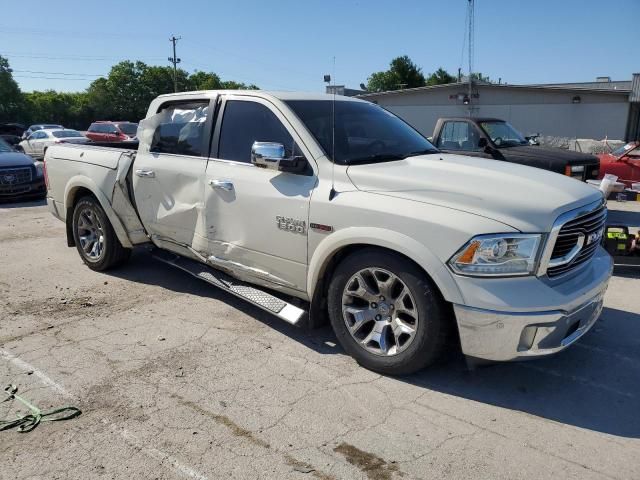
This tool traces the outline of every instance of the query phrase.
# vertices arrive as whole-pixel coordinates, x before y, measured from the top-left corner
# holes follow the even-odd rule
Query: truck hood
[[[601,191],[578,180],[536,168],[498,161],[465,156],[440,153],[408,158],[404,160],[381,163],[349,166],[346,172],[357,189],[361,190],[454,209],[490,218],[525,232],[548,232],[559,215],[565,212],[602,199]]]
[[[33,166],[34,162],[33,159],[25,154],[18,152],[4,152],[0,154],[0,168],[13,167]]]
[[[498,149],[499,154],[507,161],[515,162],[559,172],[564,172],[566,165],[584,165],[589,164],[598,165],[598,158],[592,155],[559,148],[552,148],[537,146],[526,146],[517,146]]]

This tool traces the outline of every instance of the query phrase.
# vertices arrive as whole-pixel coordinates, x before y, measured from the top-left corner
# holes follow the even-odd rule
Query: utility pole
[[[173,64],[173,72],[174,88],[174,92],[178,92],[177,73],[177,64],[181,62],[181,59],[176,57],[176,45],[177,41],[181,39],[181,37],[175,37],[175,35],[170,38],[173,46],[173,57],[169,57],[167,60]]]
[[[474,47],[473,43],[474,39],[474,0],[468,0],[468,10],[469,8],[468,16],[469,20],[468,31],[469,64],[468,83],[469,114],[470,118],[472,115],[472,109],[473,111],[472,102],[473,63],[474,51]]]

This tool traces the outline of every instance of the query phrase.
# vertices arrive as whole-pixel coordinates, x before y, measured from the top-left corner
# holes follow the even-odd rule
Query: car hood
[[[536,168],[505,162],[451,154],[432,154],[390,162],[349,166],[346,172],[357,189],[458,210],[490,218],[525,232],[548,232],[559,215],[565,212],[602,199],[602,195],[599,190],[575,179]]]
[[[569,165],[598,164],[598,159],[596,156],[579,152],[558,148],[525,145],[498,149],[499,153],[508,161],[535,163],[539,167],[560,171],[564,171],[564,166]]]
[[[12,167],[33,166],[34,162],[32,158],[24,154],[17,152],[7,152],[5,153],[0,153],[0,168]]]

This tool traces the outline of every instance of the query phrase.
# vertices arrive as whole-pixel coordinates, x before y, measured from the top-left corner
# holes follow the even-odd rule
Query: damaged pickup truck
[[[408,374],[429,365],[458,338],[464,355],[478,360],[505,361],[543,356],[563,350],[588,331],[599,317],[612,267],[612,259],[600,245],[607,212],[600,192],[592,187],[550,172],[514,164],[442,153],[402,120],[378,106],[361,100],[326,95],[253,91],[210,91],[163,95],[153,101],[138,131],[138,149],[64,145],[48,148],[45,159],[50,212],[66,223],[68,246],[76,246],[84,262],[95,271],[122,265],[135,245],[152,244],[155,256],[259,307],[292,324],[318,325],[328,318],[342,347],[364,367],[387,374]]]

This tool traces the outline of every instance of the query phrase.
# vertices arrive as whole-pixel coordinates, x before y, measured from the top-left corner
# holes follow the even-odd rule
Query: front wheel
[[[344,349],[364,367],[383,374],[402,375],[413,373],[435,362],[442,352],[446,343],[448,331],[449,311],[434,284],[415,264],[400,256],[387,251],[371,248],[359,251],[347,257],[337,268],[329,288],[328,299],[330,321],[338,340]]]
[[[73,216],[73,235],[78,252],[86,265],[93,270],[103,271],[122,264],[129,258],[131,250],[123,247],[116,235],[102,207],[94,197],[82,197],[75,206]]]

